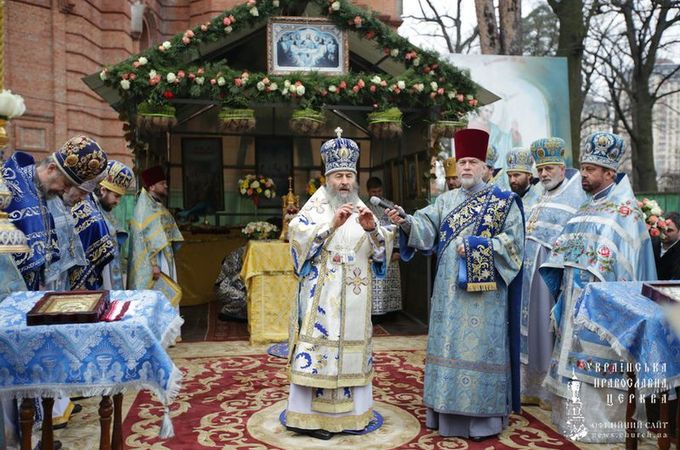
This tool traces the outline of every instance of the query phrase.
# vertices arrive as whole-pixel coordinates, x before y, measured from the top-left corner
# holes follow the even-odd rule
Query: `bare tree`
[[[633,171],[633,179],[637,189],[648,192],[657,190],[656,172],[654,164],[653,125],[653,107],[658,100],[678,92],[678,90],[662,90],[664,84],[680,71],[680,66],[660,73],[657,64],[657,56],[663,49],[675,45],[679,42],[677,38],[666,38],[665,34],[672,26],[680,21],[680,0],[650,0],[646,1],[616,0],[610,3],[610,9],[605,12],[613,18],[608,26],[598,28],[598,34],[595,38],[605,43],[605,50],[596,54],[596,70],[605,82],[617,117],[630,138],[631,155],[634,162]]]
[[[423,36],[429,36],[438,39],[443,39],[450,53],[467,53],[479,35],[479,28],[475,27],[469,35],[464,37],[462,33],[461,6],[463,0],[456,0],[456,6],[455,11],[451,14],[437,9],[432,0],[418,0],[419,7],[420,11],[420,15],[406,15],[402,17],[406,20],[414,21],[416,26],[418,26],[419,34]],[[431,32],[423,31],[421,24],[427,24],[431,25]]]
[[[585,96],[588,91],[584,86],[583,68],[584,44],[588,31],[591,18],[600,11],[600,0],[547,0],[554,13],[557,15],[559,23],[559,34],[557,56],[566,56],[568,63],[568,80],[570,95],[570,115],[572,152],[574,161],[579,161],[579,149],[581,117]]]
[[[522,55],[522,35],[521,0],[498,0],[498,14],[497,14],[494,0],[475,0],[475,6],[479,29],[480,41],[481,50],[483,54],[497,54]]]
[[[557,50],[559,34],[558,22],[557,17],[547,3],[541,3],[525,17],[522,19],[523,47],[523,54],[534,56],[554,56]]]

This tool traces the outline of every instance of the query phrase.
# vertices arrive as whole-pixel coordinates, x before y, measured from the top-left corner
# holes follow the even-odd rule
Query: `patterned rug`
[[[435,431],[424,428],[425,409],[422,404],[423,363],[425,354],[423,350],[381,350],[379,344],[374,354],[375,374],[374,382],[374,407],[384,419],[383,426],[374,432],[362,436],[336,435],[329,441],[319,441],[309,437],[296,435],[285,430],[278,419],[286,404],[288,379],[284,359],[260,353],[227,354],[208,357],[195,357],[191,355],[203,354],[201,344],[184,344],[174,359],[185,375],[182,391],[171,407],[175,437],[162,442],[157,438],[162,412],[160,405],[146,392],[141,392],[134,401],[124,422],[125,448],[190,449],[215,448],[245,448],[304,449],[333,448],[371,449],[469,449],[473,450],[506,448],[577,449],[573,445],[528,413],[510,416],[511,426],[498,438],[477,443],[455,438],[442,439]]]

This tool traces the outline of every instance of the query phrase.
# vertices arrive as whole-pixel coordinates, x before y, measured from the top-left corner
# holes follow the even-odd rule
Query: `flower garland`
[[[275,239],[278,232],[278,227],[270,223],[261,221],[248,223],[240,232],[248,239],[262,240],[263,239]]]
[[[638,201],[638,207],[641,209],[645,216],[646,225],[651,237],[662,237],[666,229],[666,220],[662,217],[663,211],[655,200],[651,200],[645,197],[642,201]]]
[[[241,196],[252,201],[257,206],[261,197],[272,198],[276,196],[275,186],[273,180],[262,175],[247,174],[242,178],[238,180],[239,191]]]
[[[438,107],[445,113],[460,117],[477,106],[474,83],[459,70],[447,62],[441,61],[436,53],[418,48],[376,18],[375,13],[355,6],[346,0],[312,0],[339,29],[358,32],[367,41],[375,41],[383,48],[386,57],[405,65],[407,70],[398,76],[358,73],[328,76],[316,72],[279,76],[236,70],[223,63],[207,63],[203,65],[185,65],[182,61],[199,59],[201,45],[219,41],[229,34],[267,21],[270,16],[283,14],[281,10],[302,0],[249,0],[244,3],[224,12],[210,21],[177,35],[155,48],[151,48],[120,63],[100,70],[100,78],[104,84],[117,90],[127,106],[127,111],[121,111],[123,121],[136,113],[135,106],[145,101],[151,104],[166,104],[175,97],[212,99],[226,106],[241,108],[253,102],[275,102],[288,101],[301,107],[319,109],[324,104],[372,105],[375,109],[384,109],[388,106],[409,107]]]
[[[306,193],[311,196],[312,195],[322,186],[325,184],[326,180],[324,176],[320,175],[309,180],[307,185],[306,188]]]

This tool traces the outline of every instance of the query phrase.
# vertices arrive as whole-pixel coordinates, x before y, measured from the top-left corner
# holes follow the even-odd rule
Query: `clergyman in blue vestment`
[[[524,236],[523,212],[516,194],[483,181],[488,135],[483,130],[465,129],[454,135],[457,172],[463,186],[440,195],[433,204],[403,219],[394,208],[386,212],[392,221],[400,226],[400,252],[403,260],[408,261],[417,250],[437,253],[437,269],[431,306],[424,385],[427,427],[439,430],[440,435],[478,439],[499,434],[507,424],[510,411],[519,411],[519,314]]]

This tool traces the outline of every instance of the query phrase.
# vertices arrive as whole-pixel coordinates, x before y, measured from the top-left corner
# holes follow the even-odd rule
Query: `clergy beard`
[[[351,203],[355,206],[358,201],[358,193],[359,187],[357,182],[355,181],[352,186],[351,191],[347,193],[341,191],[332,186],[328,183],[326,183],[326,192],[329,203],[333,211],[337,210],[341,206],[347,203]]]
[[[549,180],[542,180],[541,182],[543,185],[546,191],[551,191],[557,187],[563,180],[561,179],[551,179]]]
[[[471,178],[465,177],[460,177],[461,185],[464,189],[468,190],[472,188],[482,182],[482,180],[483,180],[481,175],[476,175]]]

